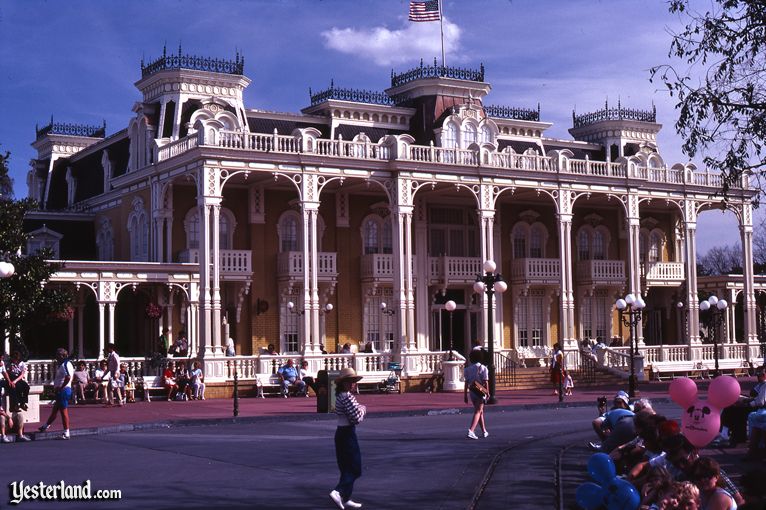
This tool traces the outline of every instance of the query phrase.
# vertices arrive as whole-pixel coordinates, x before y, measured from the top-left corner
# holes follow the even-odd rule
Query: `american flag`
[[[419,1],[411,0],[410,4],[409,17],[409,21],[420,22],[440,21],[440,11],[439,0],[435,0]]]

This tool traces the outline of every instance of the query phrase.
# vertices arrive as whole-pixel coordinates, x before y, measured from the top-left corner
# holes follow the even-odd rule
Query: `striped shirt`
[[[358,403],[353,395],[349,392],[340,392],[336,398],[336,413],[338,416],[338,425],[341,426],[356,425],[362,422],[366,413],[366,407]]]

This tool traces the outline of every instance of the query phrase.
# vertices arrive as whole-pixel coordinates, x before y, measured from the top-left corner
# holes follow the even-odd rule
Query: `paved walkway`
[[[168,401],[139,402],[121,407],[105,407],[99,404],[89,404],[70,406],[71,427],[73,434],[104,433],[112,431],[188,424],[198,424],[202,421],[230,420],[233,416],[233,399],[210,399],[203,401]],[[445,412],[452,413],[459,409],[467,412],[461,393],[435,393],[363,394],[357,398],[367,406],[370,413],[381,414],[421,414]],[[499,391],[497,395],[498,403],[494,406],[488,406],[488,412],[509,411],[520,408],[571,406],[593,406],[595,413],[596,398],[603,395],[611,398],[619,388],[613,386],[576,388],[573,396],[565,397],[562,405],[550,390],[521,390]],[[293,397],[286,399],[274,396],[265,398],[239,398],[239,421],[247,421],[287,415],[316,415],[316,398]],[[668,382],[658,383],[641,383],[638,396],[653,399],[668,400]],[[51,409],[50,404],[41,405],[41,420],[46,421]],[[61,425],[58,418],[50,432],[60,430]],[[37,424],[28,424],[28,432],[35,430]],[[752,382],[743,380],[743,387],[749,388]],[[703,392],[707,382],[701,382],[700,387]],[[40,435],[39,439],[43,439],[47,435]]]

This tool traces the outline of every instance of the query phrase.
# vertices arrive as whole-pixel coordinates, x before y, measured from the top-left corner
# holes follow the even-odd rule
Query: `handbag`
[[[488,393],[486,387],[481,384],[478,380],[474,380],[469,387],[469,389],[478,395],[485,397],[487,397]]]

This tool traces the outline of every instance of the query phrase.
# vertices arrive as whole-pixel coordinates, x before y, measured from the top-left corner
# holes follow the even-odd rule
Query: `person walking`
[[[54,380],[54,391],[56,395],[55,401],[49,417],[46,423],[39,427],[39,432],[45,432],[55,420],[57,413],[60,413],[64,431],[61,439],[67,440],[70,439],[68,406],[71,395],[71,385],[74,368],[71,362],[68,358],[69,355],[66,349],[58,348],[56,355],[56,359],[59,364]]]
[[[469,399],[469,395],[474,408],[474,412],[471,423],[467,434],[467,438],[472,439],[479,439],[475,432],[475,428],[480,424],[482,431],[482,437],[488,437],[484,416],[484,407],[486,399],[489,394],[488,379],[488,371],[486,366],[481,363],[483,357],[481,350],[472,350],[469,355],[469,361],[472,363],[464,369],[464,400],[467,405]]]
[[[356,434],[356,426],[363,421],[366,413],[366,407],[358,403],[354,395],[356,384],[361,378],[351,366],[342,369],[339,376],[335,379],[336,389],[336,413],[338,417],[338,424],[334,439],[336,451],[336,458],[340,473],[339,482],[329,495],[331,499],[339,509],[343,510],[347,508],[361,508],[361,504],[350,499],[352,494],[355,480],[360,477],[362,473],[361,454]]]
[[[553,352],[550,364],[551,371],[550,378],[551,382],[553,385],[553,395],[558,395],[563,388],[564,380],[566,376],[566,370],[564,364],[564,354],[558,342],[553,344]]]
[[[120,358],[114,343],[109,343],[106,348],[108,354],[107,359],[107,364],[110,376],[109,378],[107,392],[107,406],[113,406],[113,395],[117,395],[117,406],[122,406],[122,391],[120,381]]]

